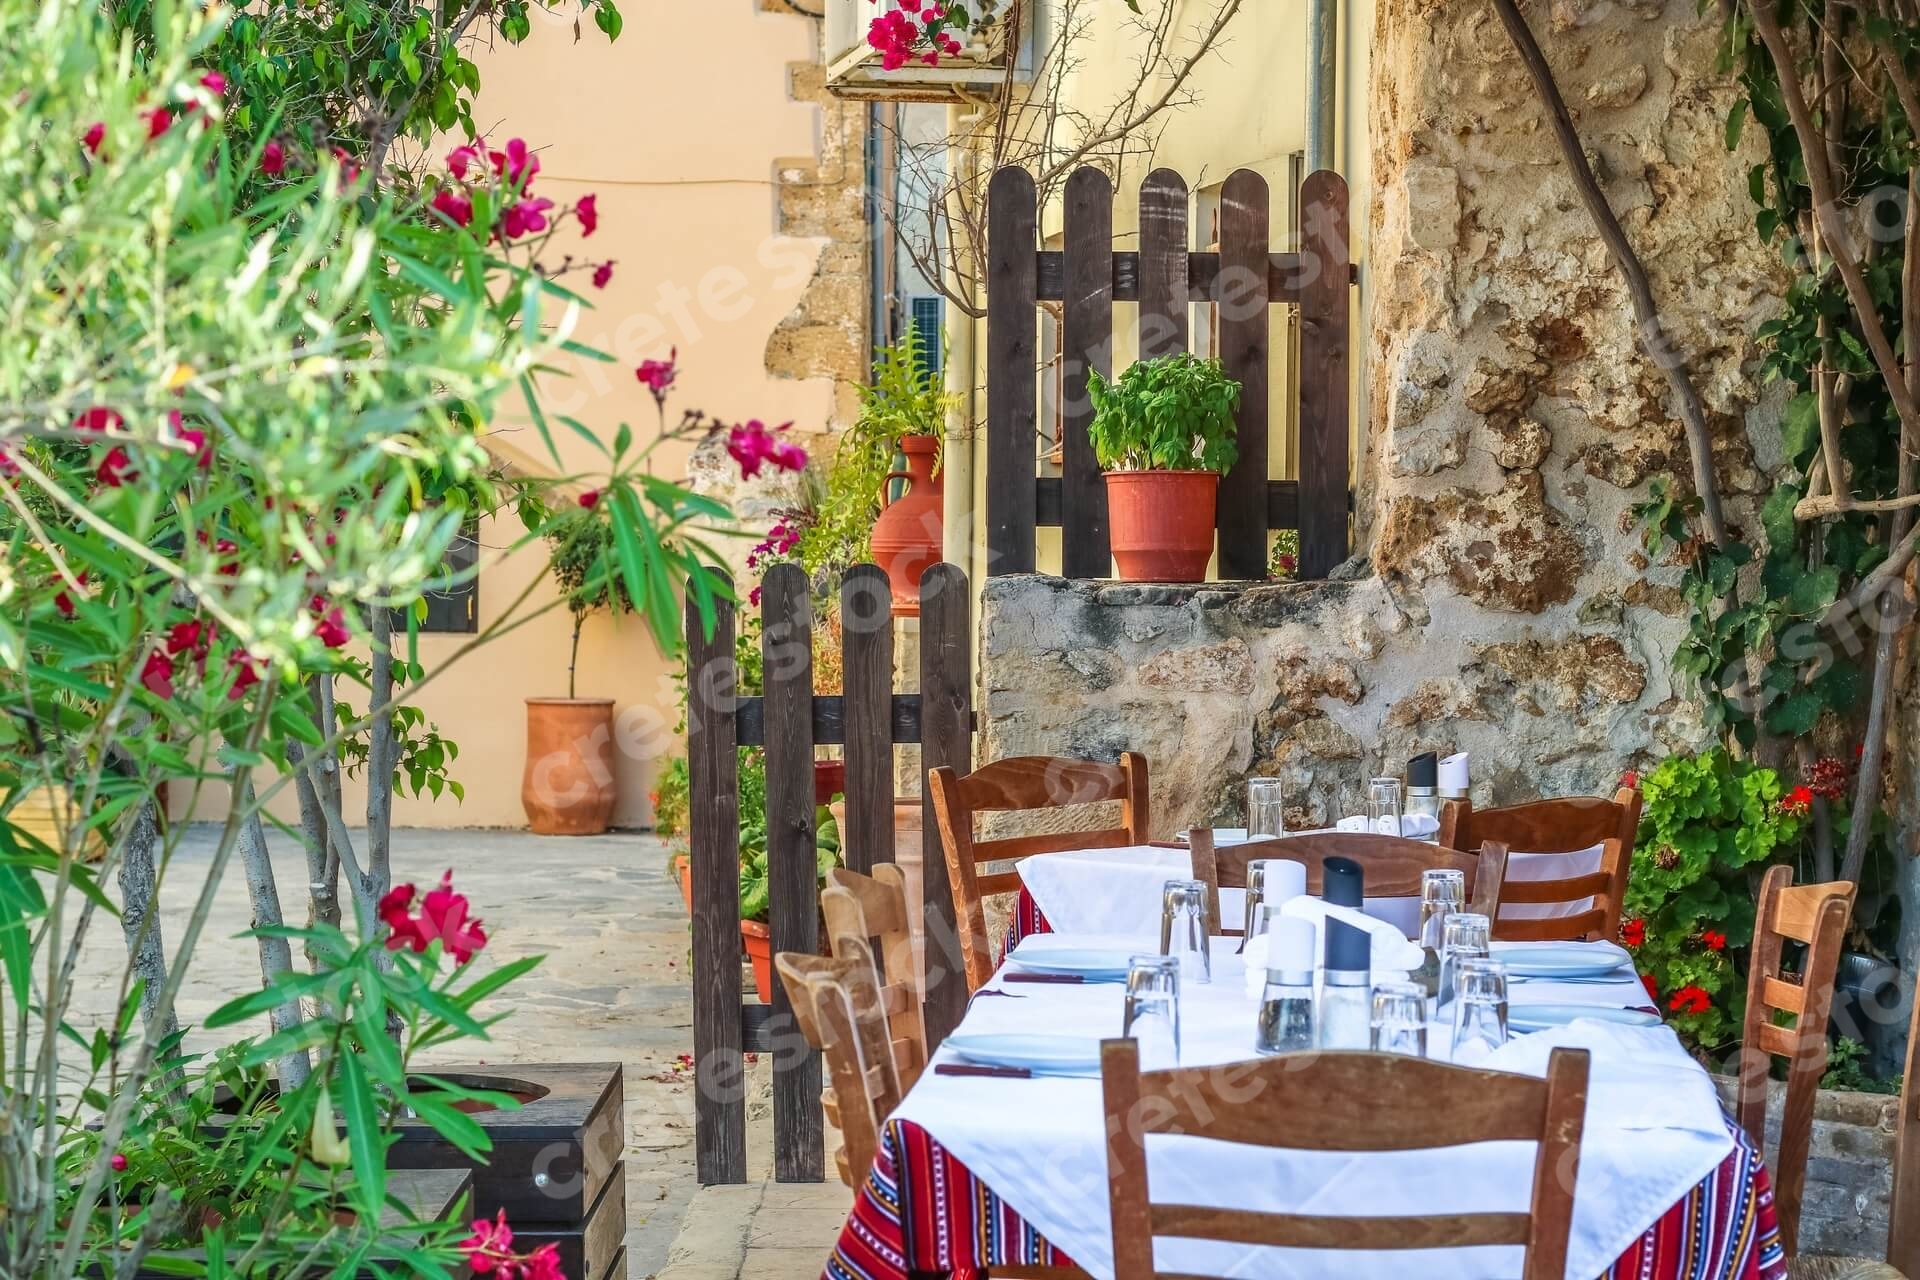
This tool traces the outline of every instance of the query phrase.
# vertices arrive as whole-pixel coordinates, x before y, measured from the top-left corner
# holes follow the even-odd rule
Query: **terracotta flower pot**
[[[772,989],[772,951],[769,925],[756,921],[741,921],[742,941],[752,965],[756,992],[761,1003],[771,1005]]]
[[[814,764],[815,805],[827,805],[835,795],[844,793],[846,784],[845,760],[816,760]]]
[[[523,806],[534,834],[574,836],[606,832],[618,793],[612,766],[612,699],[527,698],[527,749],[522,791]]]
[[[671,871],[682,892],[684,902],[690,917],[693,910],[693,897],[691,883],[691,864],[690,855],[685,853],[675,853],[671,860]]]
[[[900,448],[906,459],[906,470],[890,473],[882,495],[883,510],[873,527],[870,543],[874,561],[887,572],[894,601],[893,611],[896,616],[918,616],[921,580],[926,570],[940,559],[943,542],[943,484],[933,473],[939,450],[939,438],[928,434],[903,437]],[[891,502],[886,495],[894,479],[907,479],[906,492]]]
[[[1121,471],[1105,473],[1111,548],[1122,580],[1140,582],[1202,582],[1214,548],[1218,473],[1210,471]]]

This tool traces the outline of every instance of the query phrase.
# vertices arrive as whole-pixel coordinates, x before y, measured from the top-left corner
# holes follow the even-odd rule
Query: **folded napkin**
[[[1283,914],[1311,920],[1324,940],[1328,917],[1339,919],[1371,934],[1371,967],[1375,973],[1387,972],[1391,978],[1403,978],[1406,972],[1419,967],[1425,954],[1417,943],[1409,940],[1395,924],[1366,915],[1349,908],[1333,906],[1318,898],[1303,895],[1288,901],[1281,909]],[[1250,955],[1248,961],[1250,967],[1254,962]]]
[[[1423,814],[1407,814],[1402,816],[1398,834],[1406,838],[1423,838],[1436,835],[1439,827],[1438,820],[1434,816]],[[1338,819],[1335,830],[1342,832],[1367,832],[1374,829],[1370,819],[1363,815],[1354,815]],[[1395,834],[1388,820],[1383,819],[1379,831],[1384,834]]]
[[[1688,1055],[1673,1031],[1665,1026],[1638,1026],[1596,1021],[1576,1021],[1568,1025],[1518,1037],[1486,1057],[1480,1065],[1487,1068],[1544,1077],[1552,1050],[1561,1047],[1586,1049],[1592,1054],[1588,1093],[1588,1119],[1603,1118],[1608,1128],[1634,1130],[1680,1130],[1722,1139],[1726,1131],[1718,1095],[1708,1074]]]

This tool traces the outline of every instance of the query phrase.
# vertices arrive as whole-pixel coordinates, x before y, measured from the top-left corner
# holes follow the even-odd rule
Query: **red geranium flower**
[[[613,273],[614,261],[609,260],[596,265],[591,278],[593,286],[598,289],[604,289],[610,281]]]
[[[1696,985],[1685,985],[1675,992],[1667,1006],[1671,1011],[1684,1014],[1698,1014],[1706,1012],[1711,1008],[1711,998],[1708,992]]]
[[[1816,761],[1809,773],[1808,786],[1813,794],[1831,801],[1838,801],[1844,796],[1850,770],[1840,759],[1828,757]]]
[[[397,886],[381,899],[376,911],[391,930],[385,946],[390,950],[410,949],[416,953],[424,953],[432,941],[439,939],[456,962],[463,964],[486,945],[487,939],[479,919],[469,917],[470,900],[452,890],[450,869],[438,886],[423,896],[419,914],[411,912],[417,889],[411,884]]]
[[[1644,944],[1646,924],[1643,919],[1636,918],[1623,921],[1620,927],[1620,937],[1623,944],[1630,948],[1636,948]]]
[[[1702,945],[1710,951],[1719,952],[1725,949],[1728,940],[1724,933],[1710,929],[1703,929],[1699,935]]]
[[[1648,994],[1649,998],[1655,1001],[1659,1000],[1659,993],[1654,977],[1650,974],[1641,974],[1641,981]]]
[[[1806,814],[1810,809],[1814,795],[1810,788],[1803,784],[1795,787],[1779,801],[1778,808],[1782,814],[1796,816]]]
[[[1637,771],[1627,770],[1621,777],[1619,781],[1619,787],[1630,789],[1637,789],[1639,781]]]
[[[581,225],[583,238],[592,235],[597,228],[598,223],[596,202],[597,198],[595,194],[590,193],[579,198],[574,207],[574,212]]]

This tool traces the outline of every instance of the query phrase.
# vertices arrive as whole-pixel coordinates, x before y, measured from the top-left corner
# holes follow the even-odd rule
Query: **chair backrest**
[[[783,951],[774,960],[803,1035],[823,1056],[832,1092],[831,1106],[843,1140],[835,1162],[844,1183],[855,1187],[872,1167],[884,1119],[897,1107],[904,1093],[894,1066],[887,1020],[879,1001],[879,978],[872,956],[863,943],[848,940],[848,955],[829,958]]]
[[[1146,757],[1126,752],[1116,764],[1051,757],[1013,757],[985,765],[963,777],[947,766],[930,770],[928,786],[949,872],[969,991],[978,989],[993,973],[993,955],[985,924],[984,897],[1019,889],[1017,871],[981,875],[980,866],[1054,852],[1144,844],[1148,841],[1149,817]],[[1121,808],[1119,825],[1090,831],[1054,832],[978,841],[973,819],[981,813],[1033,811],[1117,800]]]
[[[1594,797],[1574,797],[1477,810],[1468,801],[1450,804],[1441,819],[1440,842],[1455,847],[1475,847],[1487,841],[1499,841],[1515,854],[1577,854],[1600,847],[1600,865],[1595,872],[1553,879],[1507,879],[1502,895],[1504,906],[1590,904],[1585,911],[1532,919],[1532,913],[1511,913],[1495,920],[1493,938],[1505,941],[1611,940],[1617,937],[1641,808],[1641,796],[1636,788],[1620,788],[1611,800]]]
[[[1525,1248],[1524,1280],[1557,1280],[1564,1275],[1587,1088],[1588,1056],[1585,1050],[1554,1049],[1545,1079],[1455,1066],[1399,1055],[1344,1052],[1276,1056],[1228,1067],[1183,1068],[1141,1074],[1136,1040],[1103,1042],[1103,1075],[1116,1280],[1154,1280],[1154,1237],[1222,1240],[1245,1245],[1344,1250],[1518,1245]],[[1418,1150],[1500,1140],[1538,1142],[1529,1212],[1382,1218],[1287,1215],[1152,1202],[1145,1138],[1162,1134],[1186,1134],[1229,1142],[1299,1150],[1363,1153]]]
[[[845,959],[855,954],[854,943],[870,951],[876,941],[884,979],[878,995],[889,1024],[895,1065],[904,1089],[910,1089],[929,1059],[923,1016],[924,991],[914,951],[905,876],[897,864],[877,864],[871,876],[838,867],[829,872],[830,885],[820,895],[829,946],[834,956]]]
[[[1419,897],[1423,872],[1432,869],[1455,869],[1466,874],[1468,909],[1495,918],[1505,889],[1506,845],[1489,841],[1477,852],[1465,852],[1439,844],[1366,832],[1321,832],[1259,840],[1213,849],[1209,833],[1206,843],[1211,853],[1219,887],[1244,888],[1248,862],[1277,858],[1306,864],[1309,894],[1321,894],[1325,859],[1340,856],[1357,862],[1363,867],[1366,895],[1370,898]],[[1205,879],[1197,856],[1195,876]],[[1199,836],[1190,832],[1190,843]]]
[[[1887,1262],[1904,1276],[1920,1275],[1920,999],[1913,1000],[1896,1129],[1896,1143],[1890,1199]]]
[[[1754,926],[1739,1075],[1738,1118],[1757,1149],[1763,1149],[1770,1062],[1776,1056],[1788,1058],[1788,1076],[1778,1155],[1769,1163],[1783,1244],[1789,1257],[1795,1256],[1817,1088],[1827,1063],[1829,1014],[1837,965],[1856,888],[1847,881],[1792,887],[1792,868],[1773,865],[1763,876]],[[1782,969],[1783,943],[1789,939],[1806,945],[1798,980]],[[1792,1015],[1793,1027],[1775,1021],[1777,1012]]]

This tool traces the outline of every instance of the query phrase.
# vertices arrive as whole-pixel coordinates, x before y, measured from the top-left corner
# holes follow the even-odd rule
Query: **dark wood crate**
[[[617,1165],[582,1222],[566,1226],[534,1224],[525,1229],[515,1228],[516,1250],[527,1251],[549,1243],[556,1245],[564,1275],[588,1280],[611,1274],[613,1263],[621,1258],[627,1229],[626,1187],[623,1166]]]

